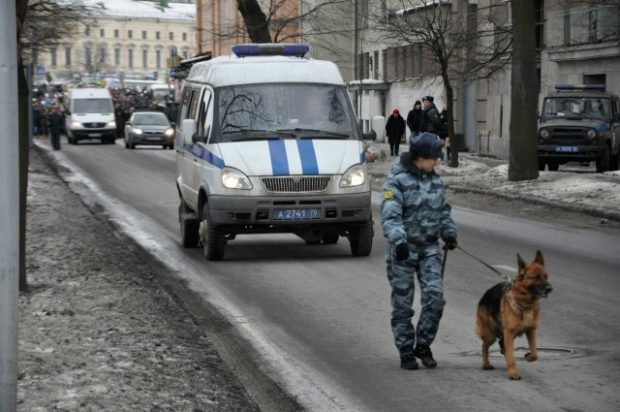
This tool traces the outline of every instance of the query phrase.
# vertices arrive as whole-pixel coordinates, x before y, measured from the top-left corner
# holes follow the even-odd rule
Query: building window
[[[174,40],[174,34],[173,32],[169,32],[169,39],[170,41]]]
[[[161,50],[157,50],[155,51],[156,55],[156,68],[159,69],[161,68]]]
[[[133,34],[132,30],[128,30],[128,38],[131,39],[132,39],[133,35]]]
[[[129,49],[128,52],[128,66],[129,68],[133,68],[133,49]]]
[[[105,47],[101,47],[99,50],[99,63],[105,63],[106,59],[106,51]]]
[[[143,51],[142,49],[142,62],[143,68],[147,68],[148,66],[148,52],[145,48]]]
[[[119,66],[120,64],[120,48],[115,48],[114,51],[114,62],[115,66]]]
[[[598,14],[596,9],[593,9],[589,11],[589,41],[591,42],[595,42],[599,39],[597,39],[598,25]]]
[[[379,51],[375,51],[374,53],[373,60],[373,78],[375,79],[379,79]]]
[[[183,51],[183,55],[184,59],[187,59],[188,57],[188,53],[187,51]]]
[[[119,31],[120,30],[116,29],[114,31],[114,37],[117,38],[119,37]]]
[[[85,26],[85,30],[84,32],[85,36],[90,36],[90,28],[89,26]]]
[[[570,10],[566,10],[564,16],[564,45],[567,46],[571,44],[571,27]]]
[[[187,34],[185,33],[182,34],[182,39],[183,41],[187,41]]]
[[[85,46],[84,53],[85,51],[85,64],[87,68],[90,68],[92,64],[91,55],[91,49],[89,46]]]
[[[147,31],[142,31],[142,39],[147,39]]]
[[[156,40],[160,40],[160,32],[158,31],[156,31],[155,36],[156,36]]]
[[[67,66],[71,66],[71,47],[65,47],[65,65]]]
[[[100,29],[100,37],[103,37],[101,38],[105,37],[105,31],[104,29]]]
[[[51,66],[55,67],[57,64],[57,49],[58,48],[54,47],[50,49],[50,56]]]

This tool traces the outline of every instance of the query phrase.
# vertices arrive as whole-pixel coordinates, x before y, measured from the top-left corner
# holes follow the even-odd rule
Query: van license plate
[[[576,146],[555,146],[555,152],[563,152],[574,153],[578,152],[578,147]]]
[[[100,137],[102,136],[101,133],[89,133],[89,137]]]
[[[309,209],[274,209],[274,220],[300,220],[319,219],[321,216],[320,209],[316,208]]]

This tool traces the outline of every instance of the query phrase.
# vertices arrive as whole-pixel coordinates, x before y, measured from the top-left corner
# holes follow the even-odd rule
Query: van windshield
[[[111,99],[101,98],[96,98],[94,99],[74,99],[73,104],[73,112],[78,113],[113,113],[112,104]]]
[[[309,84],[292,84],[257,84],[226,87],[219,89],[218,98],[218,109],[222,141],[231,141],[251,139],[263,139],[271,137],[301,137],[347,139],[358,139],[357,132],[345,88],[341,86]]]
[[[611,112],[609,99],[589,97],[567,96],[546,98],[544,102],[543,113],[543,120],[547,120],[561,118],[574,120],[591,119],[608,120]]]

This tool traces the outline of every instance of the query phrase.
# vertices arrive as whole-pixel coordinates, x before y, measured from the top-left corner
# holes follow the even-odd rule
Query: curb
[[[590,206],[577,205],[539,198],[498,192],[486,189],[474,188],[465,187],[444,182],[446,189],[459,193],[468,193],[484,195],[512,201],[520,201],[550,207],[561,209],[568,211],[587,214],[587,215],[599,218],[603,218],[620,222],[620,212],[605,210]],[[387,175],[373,173],[372,179],[385,179]]]

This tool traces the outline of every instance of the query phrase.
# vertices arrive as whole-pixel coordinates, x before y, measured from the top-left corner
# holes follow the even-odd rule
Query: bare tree
[[[537,179],[539,175],[537,156],[536,110],[538,98],[538,90],[535,82],[529,80],[536,78],[536,63],[534,9],[531,3],[520,1],[511,1],[514,46],[512,51],[511,110],[510,135],[509,180],[514,181]]]
[[[434,66],[434,72],[441,77],[445,91],[448,116],[448,136],[455,136],[453,113],[454,107],[454,82],[459,83],[488,77],[506,65],[509,61],[511,42],[511,34],[506,21],[502,19],[503,15],[495,12],[495,6],[491,6],[485,13],[465,0],[446,2],[435,0],[411,0],[391,1],[381,0],[379,7],[375,7],[373,19],[377,22],[374,33],[384,43],[407,45],[415,44],[420,46],[423,60]],[[456,144],[452,144],[450,166],[458,167],[458,149]],[[477,21],[480,15],[485,16],[485,21]],[[389,5],[397,6],[390,9]]]

